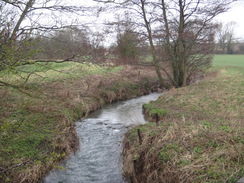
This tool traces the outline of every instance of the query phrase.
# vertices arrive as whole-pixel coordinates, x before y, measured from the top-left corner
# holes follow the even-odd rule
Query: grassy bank
[[[117,67],[111,68],[101,67],[93,65],[63,63],[65,64],[44,64],[32,66],[27,66],[18,68],[20,71],[9,73],[0,73],[1,79],[21,88],[4,87],[0,87],[0,182],[36,182],[52,168],[56,166],[58,162],[69,154],[77,149],[77,139],[74,127],[74,121],[101,107],[103,104],[134,97],[148,93],[157,83],[153,70],[149,68],[140,67]],[[137,73],[140,69],[140,74]]]
[[[151,122],[133,129],[128,132],[124,141],[124,173],[127,178],[136,183],[142,182],[146,183],[159,182],[170,182],[174,183],[179,182],[207,182],[211,183],[230,182],[235,182],[244,176],[244,158],[243,154],[244,150],[244,137],[243,133],[244,129],[243,118],[244,107],[243,103],[244,71],[244,60],[233,63],[229,63],[221,64],[221,57],[216,57],[213,64],[223,66],[218,68],[218,74],[212,74],[204,80],[187,87],[178,89],[173,89],[163,95],[156,101],[144,105],[145,114]],[[227,67],[222,65],[230,65],[236,67]],[[138,132],[142,139],[139,141]]]

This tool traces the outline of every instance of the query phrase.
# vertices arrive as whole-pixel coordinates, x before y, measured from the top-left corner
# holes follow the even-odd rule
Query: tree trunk
[[[160,71],[160,66],[158,60],[156,58],[156,52],[155,47],[153,43],[152,31],[151,30],[150,24],[147,19],[145,8],[145,2],[142,0],[141,1],[141,7],[143,15],[143,17],[145,24],[148,34],[148,37],[150,45],[151,52],[153,60],[153,64],[155,67],[156,72],[160,83],[161,87],[165,87],[166,89],[170,89],[169,88],[168,84],[166,84],[165,80],[164,80]]]
[[[178,87],[181,87],[186,86],[186,66],[185,45],[184,47],[184,28],[185,24],[184,15],[184,6],[182,2],[182,0],[179,0],[179,5],[180,11],[179,22],[178,39],[176,45],[176,51],[177,51],[176,55],[178,55],[177,63],[177,67],[179,75],[177,76],[177,80],[178,79],[176,83],[177,83]]]
[[[15,41],[17,34],[17,33],[19,29],[21,24],[26,17],[26,15],[27,15],[30,8],[32,7],[35,0],[29,0],[26,4],[25,8],[22,13],[17,23],[14,28],[10,38],[10,41]]]

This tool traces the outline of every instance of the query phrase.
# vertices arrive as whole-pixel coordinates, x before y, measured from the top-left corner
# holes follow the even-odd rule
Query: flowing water
[[[151,100],[156,100],[160,94],[158,93],[152,93],[152,94],[129,100],[108,105],[88,116],[89,117],[76,122],[76,128],[78,136],[80,140],[80,147],[78,151],[73,154],[65,161],[61,165],[62,169],[58,168],[50,172],[48,176],[44,178],[43,183],[116,183],[126,183],[122,175],[122,159],[121,155],[122,149],[122,141],[125,133],[131,125],[144,124],[145,122],[142,112],[142,105],[149,102]]]

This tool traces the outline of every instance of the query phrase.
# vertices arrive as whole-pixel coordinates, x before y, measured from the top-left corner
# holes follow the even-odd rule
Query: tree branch
[[[11,167],[3,169],[5,168],[1,167],[0,168],[0,174],[6,173],[7,172],[15,168],[16,168],[26,165],[28,163],[30,163],[30,161],[27,161],[17,164],[11,166]]]

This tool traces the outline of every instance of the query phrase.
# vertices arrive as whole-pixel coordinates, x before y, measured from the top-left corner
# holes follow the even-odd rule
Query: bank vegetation
[[[243,153],[244,149],[243,122],[243,88],[243,67],[223,67],[199,82],[183,88],[173,89],[165,93],[157,100],[144,105],[143,108],[146,116],[150,122],[146,124],[133,129],[128,132],[124,141],[124,173],[130,182],[137,183],[142,182],[146,183],[157,182],[163,183],[188,182],[212,182],[237,182],[244,174],[244,158]]]

